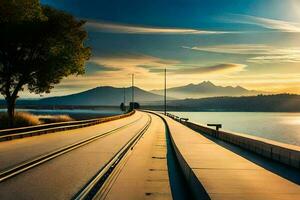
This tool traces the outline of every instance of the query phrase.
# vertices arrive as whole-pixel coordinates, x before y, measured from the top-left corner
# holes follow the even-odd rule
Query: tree
[[[130,102],[130,106],[129,104],[130,108],[130,110],[139,109],[140,108],[140,104],[137,102]]]
[[[124,103],[122,102],[120,105],[120,110],[122,111],[126,111],[126,107]]]
[[[61,79],[70,75],[79,75],[84,73],[85,69],[84,67],[85,61],[89,59],[91,51],[89,47],[85,47],[84,42],[87,37],[87,33],[83,27],[85,22],[77,19],[71,15],[47,6],[41,6],[38,0],[0,0],[0,92],[5,97],[7,104],[7,109],[10,126],[13,126],[15,104],[18,97],[18,93],[26,86],[29,91],[38,94],[50,92],[54,85],[59,83]]]

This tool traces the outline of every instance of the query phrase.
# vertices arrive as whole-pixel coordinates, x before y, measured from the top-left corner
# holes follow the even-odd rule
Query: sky
[[[135,85],[147,90],[163,88],[163,70],[166,66],[168,73],[168,87],[199,83],[208,80],[218,85],[227,86],[240,86],[253,90],[258,90],[279,93],[287,92],[292,93],[300,93],[300,0],[175,0],[41,0],[42,4],[46,4],[73,14],[79,19],[87,20],[85,26],[89,36],[85,45],[92,47],[92,57],[86,64],[86,75],[66,78],[53,89],[52,93],[45,96],[53,96],[74,93],[99,86],[109,85],[117,87],[127,87],[131,85],[131,74],[135,73]]]

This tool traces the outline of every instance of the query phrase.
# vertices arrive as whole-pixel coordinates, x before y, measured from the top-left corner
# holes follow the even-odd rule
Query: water
[[[300,113],[276,113],[254,112],[170,112],[180,117],[189,118],[190,121],[200,124],[217,123],[221,123],[223,127],[222,126],[222,130],[225,130],[248,134],[281,142],[300,146]]]
[[[18,109],[15,111],[20,112],[28,112],[37,115],[68,115],[73,118],[76,119],[88,119],[107,116],[117,115],[122,113],[120,110],[120,109],[115,108],[117,109]],[[0,109],[0,112],[6,112],[6,109]]]

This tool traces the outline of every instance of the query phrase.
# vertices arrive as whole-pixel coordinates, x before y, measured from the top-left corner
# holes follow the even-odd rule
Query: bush
[[[15,113],[14,127],[21,127],[37,125],[41,124],[41,122],[38,117],[32,114],[24,112],[19,112]],[[9,128],[8,125],[8,117],[7,113],[1,113],[0,116],[0,128]]]
[[[46,123],[51,123],[62,122],[73,121],[74,119],[67,115],[34,115],[30,113],[24,112],[17,112],[15,115],[14,128],[21,127],[32,126],[41,124]],[[8,123],[8,117],[7,113],[0,113],[0,129],[4,129],[9,128]]]
[[[46,123],[50,123],[65,122],[71,121],[75,120],[68,115],[42,115],[41,117],[40,115],[40,120]]]

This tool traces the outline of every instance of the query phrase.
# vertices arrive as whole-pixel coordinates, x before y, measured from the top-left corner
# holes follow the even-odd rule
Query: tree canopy
[[[85,47],[84,42],[87,37],[87,33],[83,27],[85,22],[81,20],[77,20],[74,16],[47,6],[43,6],[36,0],[0,0],[0,91],[7,101],[9,111],[11,105],[13,110],[15,102],[18,96],[18,92],[26,86],[30,92],[38,93],[49,93],[55,84],[59,83],[62,78],[73,74],[76,75],[83,74],[85,70],[85,61],[89,59],[90,55],[90,47]]]
[[[42,10],[43,10],[39,2],[39,0],[0,0],[0,22],[6,22],[11,23],[16,22],[14,23],[19,23],[23,21],[36,21],[45,20],[46,18]]]

